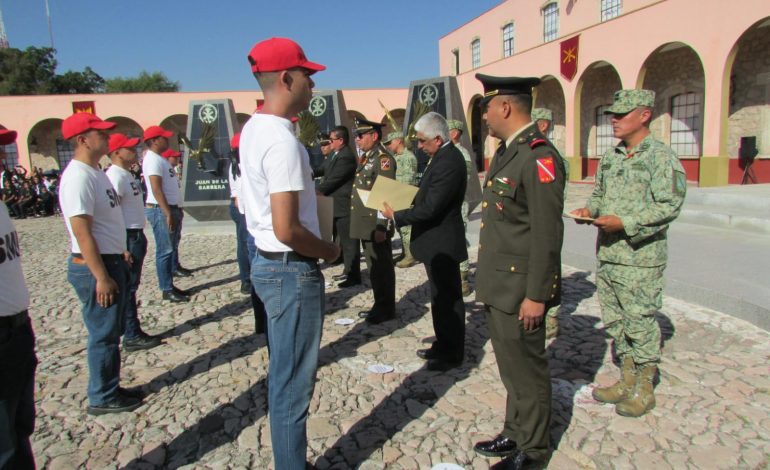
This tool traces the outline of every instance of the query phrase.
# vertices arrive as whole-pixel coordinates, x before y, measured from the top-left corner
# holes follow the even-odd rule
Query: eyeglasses
[[[342,140],[343,139],[339,137],[333,138],[335,137],[330,137],[329,141],[331,142],[334,141],[338,140]]]

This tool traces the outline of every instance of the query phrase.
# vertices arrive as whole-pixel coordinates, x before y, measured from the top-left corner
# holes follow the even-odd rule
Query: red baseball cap
[[[117,123],[104,121],[95,115],[90,113],[80,112],[81,113],[76,113],[65,119],[62,123],[62,135],[64,139],[69,139],[90,130],[107,130],[115,127]]]
[[[122,148],[128,148],[133,149],[139,142],[139,138],[130,138],[125,135],[121,133],[114,133],[110,135],[109,144],[109,149],[108,153],[111,153]]]
[[[248,56],[252,72],[271,72],[285,70],[292,68],[299,67],[316,72],[324,70],[327,68],[320,64],[308,61],[301,47],[291,39],[274,37],[257,43],[251,50]]]
[[[0,129],[0,145],[8,145],[16,141],[17,136],[17,132],[12,130]]]
[[[169,147],[166,151],[162,152],[161,156],[164,158],[180,157],[181,153]]]
[[[234,150],[239,148],[239,144],[241,133],[239,132],[234,135],[231,140],[230,144],[232,149]]]
[[[169,138],[173,136],[173,132],[167,130],[159,126],[149,126],[144,132],[143,136],[143,140],[146,141],[153,138],[160,137],[164,137]]]

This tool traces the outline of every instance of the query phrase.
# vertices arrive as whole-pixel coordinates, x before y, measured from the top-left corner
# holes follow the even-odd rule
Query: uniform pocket
[[[494,262],[495,270],[512,273],[526,274],[528,271],[528,257],[523,256],[511,255],[496,253]]]

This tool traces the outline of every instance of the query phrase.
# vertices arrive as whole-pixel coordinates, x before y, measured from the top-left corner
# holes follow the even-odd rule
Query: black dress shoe
[[[343,288],[351,287],[362,284],[361,283],[361,279],[359,278],[347,277],[345,280],[337,284],[338,287]]]
[[[332,280],[335,281],[342,281],[347,279],[348,275],[344,273],[340,274],[337,274],[332,276]]]
[[[518,451],[489,468],[493,470],[537,470],[545,467],[545,462],[530,458],[527,454],[520,450],[516,450]]]
[[[359,317],[365,319],[368,323],[373,324],[378,324],[395,318],[395,312],[384,313],[382,312],[376,312],[371,310],[369,311],[363,311],[359,312]]]
[[[172,291],[178,295],[186,297],[188,297],[192,294],[190,290],[184,290],[179,288],[175,286],[172,286]]]
[[[421,358],[427,360],[439,358],[436,352],[431,348],[427,348],[425,349],[420,349],[416,351],[416,355]]]
[[[438,371],[445,372],[462,365],[462,360],[450,360],[442,358],[436,358],[434,359],[429,359],[427,363],[427,369],[431,371]]]
[[[241,285],[240,289],[240,293],[244,295],[250,295],[251,293],[252,288],[251,283],[247,282],[242,282]]]
[[[132,398],[136,398],[141,400],[146,397],[146,393],[138,387],[134,387],[127,389],[122,387],[118,387],[118,393],[126,397]]]
[[[180,269],[177,270],[173,272],[173,274],[174,277],[192,277],[192,273],[188,271],[183,271]]]
[[[179,294],[173,290],[169,291],[163,291],[162,298],[171,302],[177,303],[189,301],[189,298],[185,296]]]
[[[155,347],[161,344],[160,338],[144,334],[139,336],[136,338],[128,340],[124,339],[123,344],[123,349],[128,352],[142,350],[150,349]]]
[[[188,275],[192,275],[194,271],[195,270],[192,270],[179,266],[176,271]]]
[[[514,454],[517,450],[517,446],[516,442],[500,434],[492,440],[488,441],[481,441],[475,444],[474,449],[476,452],[484,456],[491,457],[505,457]]]
[[[118,393],[118,396],[113,400],[105,404],[97,406],[89,406],[87,410],[88,414],[99,416],[99,415],[132,411],[141,406],[142,404],[142,400],[135,397],[131,397]]]

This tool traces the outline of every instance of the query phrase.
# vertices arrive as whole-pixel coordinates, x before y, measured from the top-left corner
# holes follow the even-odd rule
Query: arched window
[[[544,42],[552,41],[558,37],[559,16],[558,3],[553,2],[543,7],[542,12],[544,21],[543,25],[543,34]]]
[[[471,46],[472,68],[474,69],[480,67],[481,63],[480,39],[475,39],[471,42]]]
[[[73,159],[74,155],[74,151],[69,141],[62,139],[56,139],[57,156],[59,162],[60,170],[64,170],[69,162]]]
[[[612,126],[610,114],[605,114],[605,112],[611,105],[602,105],[597,107],[596,106],[595,115],[596,138],[595,153],[596,156],[603,156],[607,151],[615,146],[615,139]]]
[[[671,113],[672,119],[670,137],[670,147],[680,156],[700,156],[700,137],[701,117],[702,97],[700,93],[689,92],[673,96],[671,103]]]
[[[510,57],[514,52],[514,25],[512,22],[505,25],[502,30],[503,48],[503,57]]]

